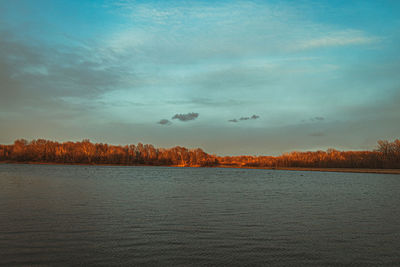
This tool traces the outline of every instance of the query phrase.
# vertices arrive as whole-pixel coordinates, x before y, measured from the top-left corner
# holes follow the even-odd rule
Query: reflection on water
[[[127,167],[95,166],[28,165],[0,164],[0,265],[125,265],[144,264],[167,265],[305,265],[348,265],[357,263],[361,266],[370,265],[395,265],[400,263],[400,197],[400,175],[308,172],[207,168]]]

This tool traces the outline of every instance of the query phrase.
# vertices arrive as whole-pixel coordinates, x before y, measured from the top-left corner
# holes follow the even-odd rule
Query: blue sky
[[[313,150],[334,147],[340,149],[373,149],[377,139],[398,139],[400,129],[400,1],[124,1],[26,1],[0,1],[0,143],[9,143],[18,138],[44,138],[62,141],[88,138],[95,142],[122,144],[142,142],[164,147],[179,145],[190,147],[202,147],[206,152],[222,154],[258,154],[274,155],[293,150]]]

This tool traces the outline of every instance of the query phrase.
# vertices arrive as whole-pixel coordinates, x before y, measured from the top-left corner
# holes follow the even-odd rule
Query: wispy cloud
[[[184,122],[192,120],[195,120],[197,117],[198,119],[199,113],[190,112],[192,113],[182,114],[176,114],[171,118],[173,119],[177,119]]]
[[[292,47],[296,50],[305,50],[326,47],[344,46],[351,45],[361,45],[370,44],[378,42],[380,39],[379,37],[367,35],[365,32],[357,30],[348,30],[344,31],[334,32],[329,32],[321,36],[309,39],[304,41],[300,41]]]

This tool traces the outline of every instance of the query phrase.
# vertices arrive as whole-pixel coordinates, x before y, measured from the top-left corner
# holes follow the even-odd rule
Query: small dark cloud
[[[195,120],[197,117],[198,119],[199,113],[190,112],[192,113],[182,114],[176,114],[171,118],[173,119],[177,119],[181,121],[186,121]]]
[[[257,119],[261,117],[257,115],[253,115],[252,114],[251,119]]]
[[[325,118],[321,116],[317,116],[310,118],[307,120],[304,119],[300,121],[303,123],[312,122],[321,122],[325,120]]]
[[[235,122],[235,123],[240,121],[253,120],[260,118],[261,117],[257,115],[253,115],[250,117],[242,117],[238,119],[232,119],[228,121],[231,122]]]
[[[326,118],[319,116],[317,116],[310,119],[312,121],[322,121]]]
[[[173,123],[171,122],[170,121],[166,119],[163,119],[159,121],[158,124],[163,125],[169,125]]]

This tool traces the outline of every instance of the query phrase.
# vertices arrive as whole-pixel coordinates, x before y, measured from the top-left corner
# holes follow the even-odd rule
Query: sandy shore
[[[280,170],[301,171],[309,171],[330,172],[340,172],[359,173],[368,173],[389,174],[400,174],[400,169],[373,169],[353,168],[307,168],[298,167],[294,168],[275,168],[276,170]]]
[[[382,169],[360,168],[323,168],[301,167],[250,167],[228,166],[218,166],[216,167],[227,168],[234,168],[253,169],[257,169],[278,170],[301,171],[307,171],[328,172],[338,172],[359,173],[367,173],[388,174],[400,174],[400,169]]]
[[[202,168],[230,168],[251,169],[255,169],[278,170],[301,171],[307,171],[330,172],[338,172],[359,173],[365,173],[388,174],[400,174],[400,169],[379,169],[357,168],[320,168],[298,167],[280,167],[276,168],[262,167],[252,167],[228,166],[220,165],[222,166],[208,167],[199,167]],[[6,162],[0,162],[0,164],[24,164],[47,165],[73,165],[96,166],[129,166],[133,167],[138,166],[168,167],[179,167],[188,168],[183,166],[170,166],[148,165],[140,165],[142,164],[134,165],[110,164],[96,164],[74,163],[59,163],[37,162],[14,162],[8,161]],[[200,168],[198,167],[192,167],[195,168]]]

